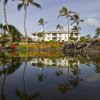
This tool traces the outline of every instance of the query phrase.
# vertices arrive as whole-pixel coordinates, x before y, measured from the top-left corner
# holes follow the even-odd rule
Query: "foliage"
[[[56,27],[56,29],[64,30],[63,29],[63,25],[62,27],[59,23]]]
[[[95,36],[98,37],[100,36],[100,28],[98,28],[100,27],[96,28],[95,33],[96,31]]]
[[[83,42],[89,42],[93,41],[93,39],[90,34],[85,36],[80,37],[80,41]]]

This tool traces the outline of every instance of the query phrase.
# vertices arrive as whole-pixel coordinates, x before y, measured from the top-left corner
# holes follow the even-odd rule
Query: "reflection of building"
[[[31,34],[34,35],[32,37],[33,41],[43,40],[42,39],[43,39],[45,41],[55,40],[56,41],[68,41],[69,39],[67,38],[70,37],[70,34],[68,37],[68,35],[67,31],[49,31],[51,32],[47,32],[43,33],[46,35],[44,35],[44,39],[43,38],[41,39],[40,37],[38,37],[39,32],[35,32]],[[77,35],[78,34],[73,34],[73,37],[77,39],[79,42],[80,38],[79,34]]]
[[[42,59],[40,58],[33,58],[31,62],[31,65],[36,66],[37,66],[37,63],[41,62],[42,63],[46,66],[55,66],[64,67],[69,66],[69,60],[65,58],[61,58],[54,60],[47,58]],[[73,61],[73,65],[76,65],[76,63],[79,67],[80,63],[79,61],[78,61],[74,63]]]

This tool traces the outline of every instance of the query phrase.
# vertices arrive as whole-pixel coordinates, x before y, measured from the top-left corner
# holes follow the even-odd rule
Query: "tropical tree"
[[[56,27],[56,29],[59,29],[60,31],[63,30],[63,25],[62,27],[59,23]]]
[[[65,6],[63,7],[62,8],[59,12],[59,14],[58,18],[62,16],[65,16],[67,18],[67,22],[68,32],[68,38],[69,40],[70,29],[69,24],[70,26],[69,20],[71,16],[71,13],[75,13],[73,12],[66,7]]]
[[[24,8],[24,28],[26,40],[27,46],[27,50],[28,48],[28,37],[26,29],[26,18],[27,8],[29,5],[30,4],[38,8],[41,8],[41,5],[37,3],[33,0],[21,0],[21,3],[19,3],[17,7],[19,12],[19,9],[20,11],[23,6]],[[19,1],[20,1],[20,0],[19,0]]]
[[[16,27],[12,25],[8,25],[10,33],[11,33],[12,37],[12,42],[19,42],[22,36],[23,36]]]
[[[74,13],[74,14],[71,18],[70,20],[74,21],[71,23],[76,25],[73,27],[74,31],[76,30],[76,33],[79,34],[80,26],[79,28],[79,23],[84,21],[82,19],[81,21],[79,14],[78,13]]]
[[[0,23],[0,29],[3,34],[2,35],[0,41],[2,44],[2,46],[4,46],[7,39],[6,40],[6,36],[5,32],[7,28],[5,27],[7,26]]]
[[[44,21],[46,20],[42,19],[44,18],[40,18],[38,22],[38,24],[43,26],[43,32],[40,32],[44,34],[44,25],[48,23]],[[40,35],[43,37],[44,37],[44,35]]]
[[[4,12],[4,17],[5,23],[7,30],[7,31],[10,37],[10,41],[12,44],[12,37],[9,31],[8,23],[7,20],[6,7],[6,6],[8,2],[8,0],[3,0],[3,6],[4,10],[3,8]],[[1,1],[2,0],[0,0],[0,1]]]
[[[100,28],[98,28],[100,27],[96,28],[95,32],[95,36],[98,37],[100,36]]]
[[[8,24],[9,32],[10,32],[10,34],[12,35],[12,42],[17,42],[20,41],[20,38],[23,35],[19,31],[15,26],[11,25]],[[7,31],[7,28],[6,25],[0,24],[0,28],[4,34],[4,38],[3,39],[5,40],[6,37],[6,31]],[[5,41],[4,41],[5,42]]]
[[[79,23],[84,21],[82,19],[81,21],[79,14],[78,13],[74,13],[74,14],[71,18],[70,20],[73,20],[73,23],[71,24],[76,24],[76,26],[79,26]]]
[[[62,27],[59,23],[56,27],[56,29],[59,29],[60,31],[63,30],[63,25]],[[61,39],[61,33],[60,35],[60,41]]]
[[[70,36],[71,37],[72,36],[74,40],[75,39],[76,41],[76,38],[73,37],[73,35],[76,35],[78,40],[79,29],[80,31],[81,28],[77,26],[72,26],[74,27],[70,30],[72,30]]]

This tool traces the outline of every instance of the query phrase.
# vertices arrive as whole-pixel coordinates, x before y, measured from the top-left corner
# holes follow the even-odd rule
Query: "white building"
[[[52,66],[56,67],[54,66],[62,67],[71,66],[68,64],[70,64],[68,59],[64,58],[61,58],[57,59],[54,61],[48,58],[40,59],[42,58],[33,58],[30,63],[31,63],[31,65],[38,66],[36,65],[40,62],[45,65],[45,67],[51,66],[54,67]],[[73,66],[78,65],[76,66],[80,66],[80,63],[77,59],[77,61],[72,63]],[[70,59],[72,61],[75,59]],[[31,66],[31,67],[32,67],[33,66]]]
[[[71,37],[70,36],[71,35],[66,32],[68,31],[51,31],[47,32],[44,32],[44,37],[40,37],[42,38],[38,37],[39,32],[36,32],[32,33],[32,37],[33,41],[38,41],[42,40],[47,41],[53,40],[58,41],[65,41],[65,42],[69,40],[68,37]],[[73,34],[73,37],[77,39],[78,42],[80,39],[80,35],[78,34],[79,35]],[[68,36],[68,35],[69,35],[69,36]]]

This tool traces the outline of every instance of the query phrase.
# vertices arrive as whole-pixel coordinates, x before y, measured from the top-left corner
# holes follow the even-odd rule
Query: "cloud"
[[[99,24],[100,24],[98,19],[94,18],[88,18],[84,21],[87,25],[92,26],[99,26]]]

